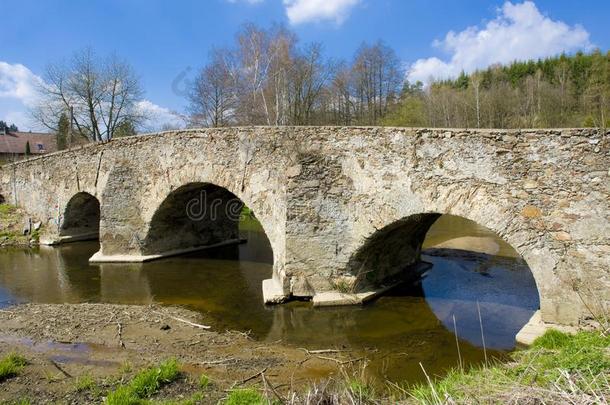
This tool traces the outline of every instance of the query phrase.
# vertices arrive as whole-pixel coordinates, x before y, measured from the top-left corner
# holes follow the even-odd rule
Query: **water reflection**
[[[432,240],[422,258],[433,265],[418,286],[402,286],[367,306],[314,309],[309,303],[297,302],[271,307],[262,305],[261,281],[271,276],[272,254],[266,237],[256,229],[245,230],[248,243],[144,264],[116,264],[88,265],[88,259],[100,247],[94,242],[82,242],[54,248],[0,250],[0,303],[25,301],[51,303],[101,302],[135,304],[161,303],[183,305],[206,314],[206,322],[212,319],[215,330],[231,329],[250,330],[259,339],[271,341],[281,340],[286,343],[311,348],[347,347],[366,352],[373,358],[371,367],[374,373],[396,380],[419,381],[421,377],[420,361],[430,373],[437,374],[457,364],[457,353],[453,331],[453,315],[456,321],[462,356],[466,363],[477,363],[483,359],[477,302],[479,302],[486,343],[491,355],[501,356],[502,351],[513,348],[515,334],[538,307],[538,296],[533,279],[525,263],[492,238],[481,245],[481,251],[495,242],[504,256],[467,252],[452,248],[453,233],[442,229],[443,221],[440,229],[431,229]],[[475,228],[471,234],[478,238],[490,238],[489,234]],[[459,232],[465,233],[461,223]]]

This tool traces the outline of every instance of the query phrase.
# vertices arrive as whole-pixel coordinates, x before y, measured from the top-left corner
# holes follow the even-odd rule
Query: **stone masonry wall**
[[[270,128],[235,128],[190,130],[127,138],[5,166],[0,169],[0,193],[10,202],[15,202],[46,224],[49,239],[55,237],[66,205],[73,195],[83,190],[99,198],[101,205],[101,242],[103,255],[140,255],[155,213],[172,190],[193,182],[211,183],[229,190],[252,208],[266,231],[274,251],[274,280],[285,295],[308,296],[333,289],[336,281],[354,274],[350,267],[378,231],[417,214],[451,214],[468,218],[498,233],[520,253],[532,269],[541,298],[541,310],[544,321],[573,324],[589,316],[587,307],[597,310],[610,304],[610,240],[609,236],[610,132],[592,129],[538,130],[480,130],[392,128],[292,127]]]

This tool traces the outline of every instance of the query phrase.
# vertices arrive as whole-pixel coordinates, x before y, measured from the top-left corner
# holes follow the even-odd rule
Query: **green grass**
[[[208,376],[204,374],[202,374],[199,378],[198,384],[200,389],[204,390],[208,388],[210,384],[210,380]]]
[[[126,385],[121,386],[109,393],[106,399],[106,404],[111,405],[126,405],[139,404],[143,403],[143,399],[148,398],[158,391],[161,386],[169,383],[177,379],[180,373],[178,363],[174,358],[161,363],[158,367],[154,367],[141,371]]]
[[[84,375],[76,378],[75,385],[75,390],[78,392],[90,391],[92,390],[97,386],[95,380],[89,375]]]
[[[16,207],[13,206],[9,204],[3,203],[4,204],[0,204],[0,215],[8,215],[12,214],[16,211]]]
[[[224,405],[265,405],[269,403],[257,390],[253,389],[238,389],[230,392],[229,397],[225,400]]]
[[[17,208],[9,204],[2,203],[4,204],[0,204],[0,241],[5,245],[28,245],[31,239],[38,242],[40,235],[40,230],[33,230],[31,235],[23,235],[22,232],[23,229],[21,225],[25,222],[26,217],[21,215]]]
[[[536,340],[530,349],[519,353],[515,356],[519,361],[520,365],[514,369],[515,373],[528,383],[536,383],[543,386],[550,384],[558,379],[562,370],[571,373],[577,373],[586,376],[594,376],[610,370],[610,336],[605,336],[598,332],[581,332],[573,336],[568,335],[554,330],[550,330]],[[591,378],[584,377],[581,382],[586,384],[591,382]]]
[[[0,405],[29,405],[32,403],[30,399],[26,398],[21,398],[21,399],[9,401],[0,401]]]
[[[559,393],[564,389],[574,394],[575,387],[583,392],[601,392],[605,395],[610,395],[610,388],[607,383],[610,372],[610,337],[598,332],[580,332],[575,335],[570,335],[554,330],[550,330],[537,339],[531,347],[513,354],[514,361],[507,364],[495,364],[463,371],[456,369],[449,372],[445,377],[430,384],[423,384],[410,388],[409,395],[420,403],[433,404],[445,403],[447,397],[459,403],[466,402],[476,402],[483,398],[487,399],[496,397],[507,391],[526,392],[533,387],[546,395],[552,395],[553,391]]]
[[[354,397],[360,402],[372,401],[375,397],[375,391],[372,386],[369,385],[362,381],[356,379],[352,379],[347,382],[347,388]]]
[[[22,356],[17,354],[11,353],[4,357],[0,362],[0,382],[12,377],[19,375],[23,369],[26,364],[26,359]]]

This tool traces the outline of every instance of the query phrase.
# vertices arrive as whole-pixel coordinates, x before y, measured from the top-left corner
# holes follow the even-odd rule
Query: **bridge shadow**
[[[79,192],[70,199],[64,211],[59,233],[61,243],[89,240],[98,240],[100,227],[100,203],[98,199],[89,193],[83,192]]]
[[[239,225],[245,204],[235,195],[226,189],[209,183],[189,183],[171,192],[161,204],[152,217],[145,239],[141,245],[142,255],[163,255],[168,252],[183,253],[188,253],[198,249],[225,243],[239,243]]]

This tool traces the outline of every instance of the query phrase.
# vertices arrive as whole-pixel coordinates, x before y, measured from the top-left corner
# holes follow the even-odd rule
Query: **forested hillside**
[[[489,128],[521,128],[610,126],[610,53],[594,52],[589,54],[581,53],[571,56],[564,55],[543,60],[519,62],[506,66],[493,66],[469,75],[463,74],[453,80],[432,82],[425,90],[421,83],[413,85],[406,82],[399,102],[383,120],[385,125],[410,126]]]
[[[210,54],[209,63],[201,69],[189,92],[189,113],[191,126],[268,125],[375,125],[488,128],[607,126],[610,122],[610,54],[597,51],[587,54],[564,55],[539,61],[516,62],[508,66],[495,66],[450,80],[432,82],[427,85],[405,81],[408,71],[393,50],[381,41],[373,44],[362,44],[350,60],[338,60],[324,55],[324,45],[316,43],[301,45],[294,33],[282,26],[264,29],[250,23],[239,31],[232,46],[214,49]]]

